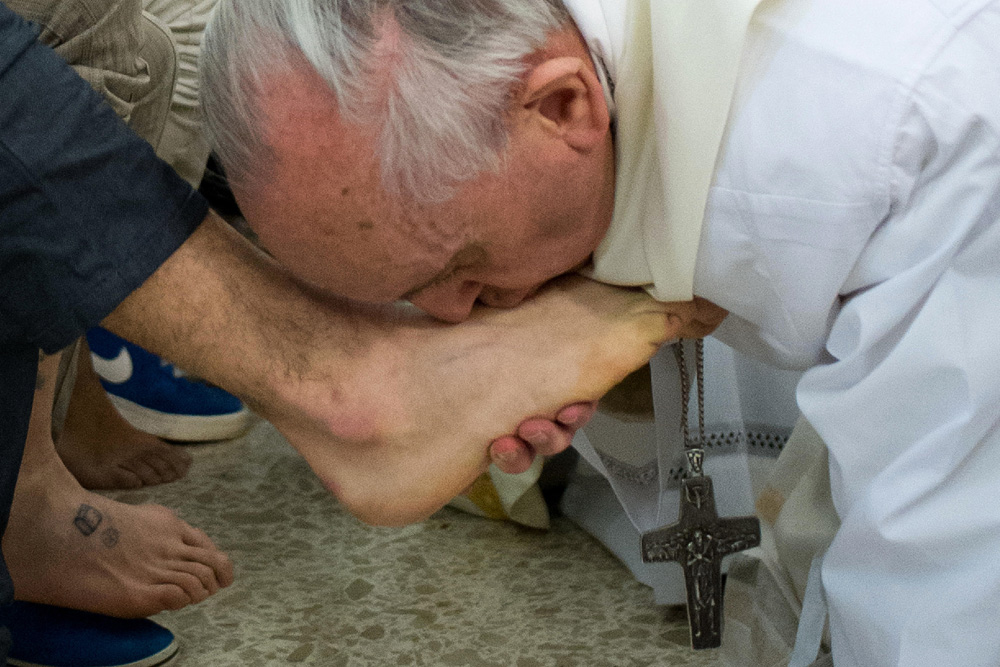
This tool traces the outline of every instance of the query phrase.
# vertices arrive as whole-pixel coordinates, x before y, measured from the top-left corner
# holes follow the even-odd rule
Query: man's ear
[[[587,151],[602,143],[609,131],[610,118],[601,84],[594,73],[581,58],[566,56],[544,60],[532,69],[526,78],[520,97],[521,107],[528,121],[536,124],[545,132],[561,139],[574,150]]]

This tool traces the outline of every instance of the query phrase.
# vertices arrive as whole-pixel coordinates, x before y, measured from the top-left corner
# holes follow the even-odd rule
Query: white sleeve
[[[827,345],[834,361],[808,371],[798,389],[799,406],[829,446],[833,499],[843,523],[824,559],[822,578],[829,606],[834,663],[839,667],[1000,665],[1000,365],[1000,56],[994,46],[991,59],[972,55],[968,44],[957,43],[924,78],[900,124],[893,178],[899,194],[898,205],[872,238],[853,274]],[[999,10],[990,8],[991,16],[981,17],[991,35],[1000,34]]]

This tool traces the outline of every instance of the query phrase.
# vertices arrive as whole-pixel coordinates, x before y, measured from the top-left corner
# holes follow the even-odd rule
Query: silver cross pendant
[[[715,648],[721,646],[723,599],[721,565],[724,556],[757,546],[760,542],[760,521],[754,516],[722,518],[717,515],[712,479],[703,473],[704,450],[701,446],[704,428],[703,401],[703,341],[699,340],[696,348],[698,357],[697,372],[699,420],[699,434],[697,442],[688,439],[687,416],[688,382],[681,342],[676,347],[682,382],[682,426],[689,474],[681,481],[679,518],[677,522],[644,534],[641,541],[641,555],[645,562],[676,561],[683,567],[685,580],[688,616],[693,650]]]

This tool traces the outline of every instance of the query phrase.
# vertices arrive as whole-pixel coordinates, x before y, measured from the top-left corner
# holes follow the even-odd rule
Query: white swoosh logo
[[[120,384],[127,381],[131,378],[133,371],[133,364],[128,350],[123,346],[116,357],[112,359],[105,358],[95,353],[91,352],[92,361],[94,369],[100,377],[106,381],[116,384]]]

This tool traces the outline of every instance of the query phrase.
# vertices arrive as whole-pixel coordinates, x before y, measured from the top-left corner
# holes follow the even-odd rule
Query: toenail
[[[503,451],[493,457],[503,462],[508,462],[516,458],[516,453],[513,451]]]
[[[512,451],[505,451],[498,453],[492,454],[491,458],[494,463],[498,465],[507,465],[517,460],[516,452]]]
[[[526,439],[531,445],[538,447],[544,447],[550,444],[551,439],[546,431],[538,431],[529,435]]]

